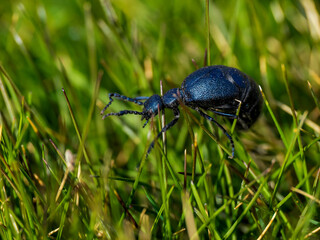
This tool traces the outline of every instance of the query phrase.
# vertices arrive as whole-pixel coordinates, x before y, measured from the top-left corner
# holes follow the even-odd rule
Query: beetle
[[[232,119],[237,119],[237,127],[241,129],[248,129],[258,118],[261,112],[263,101],[259,87],[255,81],[246,74],[235,68],[222,65],[215,65],[201,68],[195,71],[185,78],[180,88],[174,88],[169,90],[162,97],[156,94],[149,97],[140,97],[132,98],[116,93],[109,93],[109,102],[101,112],[101,116],[113,101],[113,97],[124,101],[128,101],[143,106],[142,112],[129,110],[123,110],[116,113],[112,112],[107,114],[102,117],[103,119],[109,116],[120,116],[128,114],[141,115],[141,121],[146,120],[143,126],[144,128],[149,120],[153,117],[157,115],[159,111],[166,109],[171,109],[174,115],[174,119],[162,128],[150,145],[147,152],[146,158],[154,146],[155,141],[165,132],[176,124],[180,116],[179,105],[182,104],[195,110],[203,117],[217,125],[229,139],[232,149],[232,159],[234,156],[234,143],[230,134],[215,119],[203,111],[207,111]],[[239,115],[236,114],[239,107],[239,103],[241,103]]]

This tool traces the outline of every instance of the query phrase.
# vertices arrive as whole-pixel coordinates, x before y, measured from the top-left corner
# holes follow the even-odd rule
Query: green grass
[[[319,97],[320,91],[320,6],[318,1],[309,0],[299,1],[141,1],[135,0],[57,1],[2,1],[0,7],[0,239],[137,239],[320,239],[320,125]],[[199,116],[196,112],[182,106],[180,121],[167,132],[165,145],[160,138],[147,160],[144,156],[149,145],[161,126],[161,116],[156,118],[144,128],[139,116],[110,117],[102,120],[99,113],[108,101],[107,93],[117,92],[130,97],[160,94],[160,80],[165,91],[180,86],[184,78],[204,63],[206,48],[208,64],[221,64],[236,67],[251,76],[261,85],[265,104],[261,117],[249,131],[241,132],[234,128],[230,122],[220,116],[214,116],[232,135],[235,142],[235,159],[229,159],[231,148],[228,139],[218,128]],[[124,109],[142,110],[139,106],[115,100],[108,111],[117,112]],[[173,114],[166,110],[166,122],[171,121]]]

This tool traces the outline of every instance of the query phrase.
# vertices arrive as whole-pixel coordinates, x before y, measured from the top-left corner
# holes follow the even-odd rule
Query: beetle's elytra
[[[143,127],[147,124],[150,118],[156,116],[159,110],[167,108],[172,110],[174,114],[174,119],[163,127],[149,147],[147,157],[153,147],[155,140],[161,136],[161,134],[176,124],[180,116],[179,106],[180,102],[189,107],[197,111],[200,115],[213,122],[220,128],[229,139],[232,147],[232,157],[234,157],[234,144],[232,138],[224,128],[212,117],[206,114],[203,110],[210,111],[216,114],[224,116],[233,119],[238,118],[237,126],[243,129],[247,129],[256,121],[260,114],[263,102],[261,93],[258,86],[255,81],[251,79],[248,75],[235,68],[220,65],[204,67],[195,71],[185,78],[180,88],[175,88],[166,92],[162,97],[156,94],[149,97],[143,97],[131,98],[115,93],[110,93],[109,96],[110,101],[101,112],[102,115],[113,101],[113,97],[126,101],[132,102],[136,104],[145,106],[141,112],[137,111],[125,110],[115,113],[109,113],[103,116],[103,119],[111,115],[120,116],[127,114],[142,115],[141,120],[145,119],[146,121]],[[240,101],[241,104],[240,112],[238,116],[236,114]]]

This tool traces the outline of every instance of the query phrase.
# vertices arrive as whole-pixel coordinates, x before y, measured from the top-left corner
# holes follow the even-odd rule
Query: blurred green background
[[[320,34],[320,5],[318,1],[307,0],[293,1],[210,1],[208,9],[207,1],[181,1],[95,0],[89,1],[73,0],[1,1],[0,8],[0,98],[1,120],[0,136],[1,144],[1,205],[0,234],[2,239],[75,238],[85,239],[138,238],[210,238],[255,239],[259,237],[275,212],[280,211],[265,237],[269,239],[302,238],[319,226],[319,203],[312,205],[308,197],[289,188],[296,185],[319,201],[318,175],[314,173],[319,167],[319,148]],[[271,108],[264,107],[262,116],[249,132],[234,131],[237,158],[230,160],[219,145],[184,111],[177,125],[167,132],[166,159],[157,146],[146,161],[144,154],[154,135],[149,123],[144,129],[139,116],[110,117],[102,120],[99,113],[108,101],[108,93],[115,92],[131,97],[160,94],[160,80],[165,91],[180,86],[184,78],[203,65],[206,49],[210,64],[236,67],[252,77],[262,88]],[[244,184],[255,180],[253,193],[261,186],[263,195],[255,207],[246,209],[254,195],[244,198],[247,193]],[[214,139],[231,151],[228,140],[221,131],[191,112],[214,135]],[[187,149],[187,193],[191,194],[190,205],[194,211],[190,216],[184,211],[189,205],[184,202],[184,168],[184,153]],[[124,109],[141,110],[137,105],[115,100],[108,111],[117,112]],[[229,130],[232,124],[220,117],[215,117]],[[169,110],[165,115],[168,122],[173,116]],[[62,89],[64,88],[70,102],[69,108]],[[193,147],[196,134],[199,152]],[[297,111],[296,120],[292,115],[291,107]],[[159,127],[159,119],[155,118],[154,128]],[[235,205],[242,202],[244,206],[234,210]],[[202,206],[206,206],[207,216],[203,216]],[[192,188],[190,172],[197,189]],[[269,167],[269,175],[260,175]],[[64,155],[68,148],[73,155]],[[191,167],[197,158],[196,168]]]

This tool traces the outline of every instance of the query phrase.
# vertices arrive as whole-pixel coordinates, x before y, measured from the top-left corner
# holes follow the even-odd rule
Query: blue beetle
[[[224,133],[230,141],[232,148],[232,159],[234,156],[234,144],[231,136],[215,119],[205,113],[203,110],[210,111],[218,115],[224,116],[231,119],[237,118],[237,128],[247,129],[256,121],[260,114],[263,102],[261,93],[257,84],[246,74],[235,68],[219,65],[204,67],[195,71],[185,78],[180,88],[169,89],[162,97],[156,94],[149,97],[143,97],[131,98],[115,93],[109,93],[109,102],[101,112],[101,116],[111,104],[114,97],[126,101],[132,102],[136,104],[145,106],[141,112],[137,111],[125,110],[115,113],[109,113],[103,116],[103,119],[111,115],[120,116],[127,114],[142,115],[141,120],[146,120],[144,127],[152,117],[156,116],[159,110],[170,109],[174,112],[174,119],[162,128],[148,148],[147,157],[154,145],[154,142],[160,137],[162,133],[166,131],[176,124],[180,116],[179,105],[181,103],[197,111],[203,117],[215,123]],[[236,115],[239,105],[241,103],[240,111],[238,116]]]

